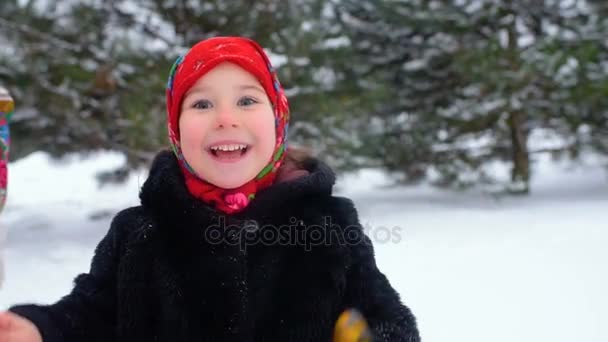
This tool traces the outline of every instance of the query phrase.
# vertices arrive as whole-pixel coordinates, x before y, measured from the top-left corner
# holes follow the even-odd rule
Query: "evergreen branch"
[[[54,46],[62,49],[71,51],[77,53],[82,53],[82,47],[80,46],[61,39],[48,33],[43,32],[35,29],[24,24],[18,24],[0,17],[0,26],[20,32],[30,36],[38,38],[40,40],[49,42],[54,44]]]

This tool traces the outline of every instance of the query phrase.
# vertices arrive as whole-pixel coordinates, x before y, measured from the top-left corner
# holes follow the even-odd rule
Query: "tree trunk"
[[[510,131],[512,151],[512,163],[513,163],[511,175],[511,193],[528,194],[529,190],[530,167],[529,160],[529,153],[527,143],[528,133],[526,126],[528,119],[524,109],[512,108],[509,111],[508,123]],[[508,40],[507,51],[510,61],[511,66],[514,72],[519,71],[520,67],[519,53],[517,41],[518,39],[518,33],[515,19],[517,15],[513,9],[513,0],[507,0],[505,4],[507,9],[507,13],[512,16],[512,18],[507,28]],[[507,95],[512,96],[512,94]]]
[[[526,118],[525,113],[518,111],[512,111],[509,115],[508,122],[511,136],[512,154],[512,159],[513,165],[511,175],[511,179],[514,186],[512,192],[525,194],[529,193],[530,166],[529,163],[529,153],[527,143],[528,134],[525,128]]]

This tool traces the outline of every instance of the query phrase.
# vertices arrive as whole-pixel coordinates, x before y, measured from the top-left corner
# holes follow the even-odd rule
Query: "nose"
[[[217,115],[217,123],[216,127],[219,128],[224,128],[231,127],[235,128],[239,126],[238,118],[237,117],[234,112],[231,108],[221,108]]]

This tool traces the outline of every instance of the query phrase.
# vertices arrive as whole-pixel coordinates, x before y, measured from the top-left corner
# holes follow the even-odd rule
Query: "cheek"
[[[256,117],[252,124],[259,142],[262,146],[266,154],[270,154],[274,151],[276,136],[275,121],[273,113],[265,113],[265,115],[261,115]]]
[[[185,147],[189,145],[198,145],[205,135],[207,130],[204,120],[201,119],[201,116],[184,115],[181,116],[179,121],[180,133],[180,140],[181,144]]]

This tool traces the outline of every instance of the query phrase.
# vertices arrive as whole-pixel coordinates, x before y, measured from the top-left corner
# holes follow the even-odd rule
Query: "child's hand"
[[[33,323],[26,319],[10,312],[0,313],[0,342],[42,342],[42,338],[38,329]]]

